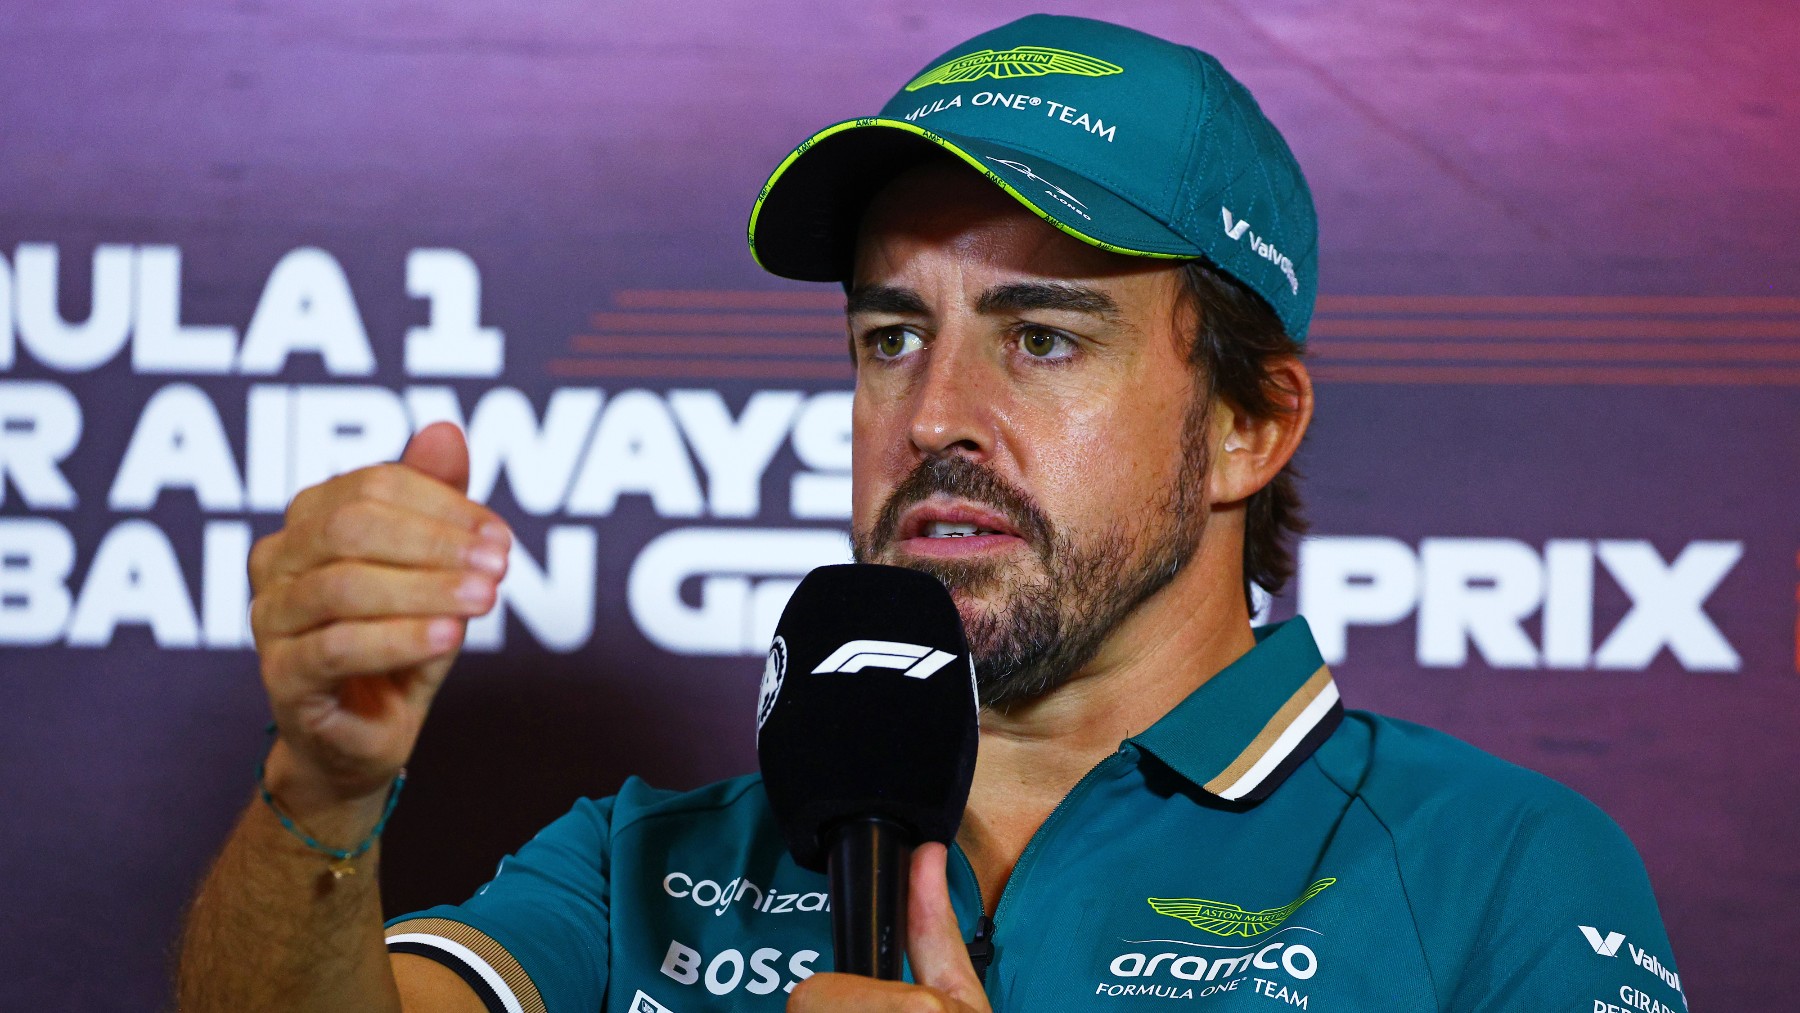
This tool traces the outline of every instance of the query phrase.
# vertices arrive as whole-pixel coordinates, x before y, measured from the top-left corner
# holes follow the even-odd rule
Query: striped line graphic
[[[1325,384],[1504,385],[1591,385],[1733,387],[1800,386],[1800,297],[1674,296],[1407,296],[1321,295],[1309,339],[1309,366],[1316,379]],[[586,332],[570,337],[564,354],[547,363],[550,375],[572,378],[853,381],[842,315],[843,294],[831,288],[812,291],[630,289],[613,292],[610,308],[591,314]]]

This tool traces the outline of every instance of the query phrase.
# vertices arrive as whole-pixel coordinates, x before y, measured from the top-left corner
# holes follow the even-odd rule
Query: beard
[[[1078,541],[1058,528],[1026,494],[986,467],[958,454],[941,454],[921,462],[890,494],[872,528],[851,533],[855,560],[907,566],[937,576],[957,598],[974,664],[981,706],[1007,711],[1058,689],[1094,657],[1116,626],[1143,602],[1169,583],[1195,554],[1205,527],[1206,513],[1202,493],[1208,461],[1204,404],[1195,404],[1183,420],[1180,458],[1171,483],[1132,517],[1121,518],[1097,534]],[[1001,511],[1037,559],[1035,568],[1000,560],[949,560],[896,556],[894,543],[903,511],[938,492]]]

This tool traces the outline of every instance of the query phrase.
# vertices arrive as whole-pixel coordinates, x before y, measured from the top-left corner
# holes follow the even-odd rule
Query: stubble
[[[1078,540],[1062,530],[1022,491],[988,468],[956,452],[925,459],[892,491],[871,529],[852,531],[856,560],[908,566],[936,576],[957,596],[974,662],[982,705],[1004,711],[1041,697],[1067,682],[1093,657],[1124,618],[1173,579],[1194,556],[1205,528],[1204,481],[1208,464],[1205,403],[1197,399],[1183,418],[1180,458],[1163,493],[1100,532]],[[966,500],[1002,512],[1035,556],[1035,566],[1022,566],[1013,560],[945,560],[900,555],[893,545],[904,510],[936,493]]]

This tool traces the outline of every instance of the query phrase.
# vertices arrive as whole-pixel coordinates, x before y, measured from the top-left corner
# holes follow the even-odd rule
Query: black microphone
[[[815,568],[798,586],[781,617],[764,672],[758,710],[758,754],[767,795],[794,859],[803,867],[828,874],[836,971],[899,981],[905,946],[910,853],[920,842],[953,840],[966,804],[977,751],[978,707],[972,664],[957,609],[941,581],[918,571],[869,563]]]

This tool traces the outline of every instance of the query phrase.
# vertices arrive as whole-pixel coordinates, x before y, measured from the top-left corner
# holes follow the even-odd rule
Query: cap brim
[[[758,196],[748,224],[749,245],[758,265],[778,276],[810,281],[845,281],[851,276],[857,231],[863,211],[884,185],[934,151],[949,151],[1027,208],[1063,232],[1093,246],[1124,255],[1186,260],[1204,256],[1204,252],[1151,215],[1098,183],[1074,173],[1045,158],[977,138],[931,132],[909,121],[883,118],[863,118],[833,125],[805,140],[774,171]]]

